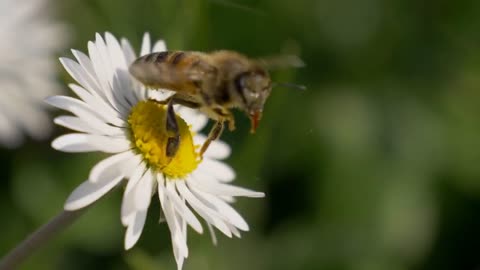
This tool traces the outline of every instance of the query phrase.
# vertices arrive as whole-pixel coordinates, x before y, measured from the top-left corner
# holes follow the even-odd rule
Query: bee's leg
[[[233,131],[237,128],[235,126],[235,122],[234,115],[228,109],[222,108],[214,108],[213,111],[214,112],[219,116],[219,119],[226,119],[228,126],[229,131]]]
[[[225,116],[227,118],[229,131],[234,131],[236,128],[235,123],[235,119],[233,115],[229,111],[229,114]]]
[[[173,158],[178,150],[180,141],[180,133],[173,106],[173,99],[170,99],[167,106],[166,123],[166,128],[167,132],[169,132],[173,133],[173,136],[169,137],[167,141],[166,152],[167,159],[168,158]]]
[[[203,144],[200,151],[200,156],[203,157],[204,152],[207,150],[211,142],[219,138],[223,131],[224,127],[224,121],[217,121],[214,125],[210,131],[208,136],[206,140]]]
[[[172,102],[177,105],[181,105],[189,108],[196,109],[200,108],[202,106],[199,103],[191,100],[187,100],[182,97],[178,97],[180,96],[177,94],[175,94],[164,100],[155,100],[151,99],[151,101],[162,105],[166,105]]]

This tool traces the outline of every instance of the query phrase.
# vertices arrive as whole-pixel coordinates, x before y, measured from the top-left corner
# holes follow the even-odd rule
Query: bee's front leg
[[[203,157],[204,152],[207,150],[211,142],[219,138],[223,131],[224,127],[224,121],[222,120],[220,120],[216,122],[210,131],[208,136],[206,140],[203,144],[200,151],[200,156]]]
[[[169,137],[168,138],[166,148],[166,154],[167,158],[173,158],[177,152],[179,147],[180,141],[180,133],[173,106],[173,99],[169,99],[167,107],[166,122],[166,128],[167,132],[173,133],[173,136]]]
[[[235,123],[235,119],[232,113],[230,112],[224,117],[227,119],[229,131],[234,131],[236,128]]]
[[[221,119],[216,121],[226,122],[224,121],[226,121],[228,125],[228,129],[231,131],[233,131],[236,129],[234,116],[231,111],[225,108],[218,107],[211,110],[216,114],[216,119]]]

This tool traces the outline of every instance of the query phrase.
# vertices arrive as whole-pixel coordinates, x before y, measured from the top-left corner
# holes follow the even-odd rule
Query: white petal
[[[116,153],[126,151],[130,149],[130,141],[124,138],[117,138],[99,135],[95,135],[78,133],[74,133],[61,136],[52,141],[52,146],[54,149],[66,152],[86,152],[99,151],[107,153]]]
[[[108,84],[109,87],[105,88],[108,97],[109,94],[110,96],[112,103],[119,112],[124,116],[128,115],[129,110],[130,106],[125,99],[124,92],[121,88],[122,85],[118,82],[118,78],[115,74],[115,67],[113,63],[115,61],[112,59],[118,56],[112,56],[108,47],[101,35],[97,33],[95,36],[95,44],[98,53],[97,57],[98,57],[97,61],[101,62],[101,64],[105,69],[105,73]],[[93,55],[92,58],[93,61]]]
[[[127,185],[125,189],[125,192],[129,192],[132,190],[134,190],[140,180],[147,169],[146,170],[146,166],[144,162],[141,162],[134,170],[130,176],[126,178],[129,178]]]
[[[73,98],[65,96],[52,96],[45,99],[47,103],[58,108],[69,111],[76,115],[80,118],[87,122],[98,130],[105,130],[106,133],[111,131],[104,125],[109,121],[120,126],[126,125],[126,123],[118,118],[114,119],[111,118],[107,118],[108,114],[102,114],[102,110],[96,107],[97,110],[92,109],[92,107],[86,103],[80,100]]]
[[[175,94],[175,92],[173,91],[161,89],[155,89],[157,90],[149,91],[147,92],[148,98],[149,99],[151,99],[159,101],[164,101]],[[175,108],[179,106],[174,106],[175,112],[181,116],[183,118]]]
[[[181,216],[179,216],[177,212],[174,211],[174,207],[171,203],[170,206],[171,210],[174,215],[176,221],[177,231],[176,235],[174,237],[174,241],[175,239],[177,243],[177,247],[179,250],[180,256],[184,258],[187,258],[189,253],[187,244],[186,233],[186,224]]]
[[[93,92],[98,91],[99,86],[97,84],[87,72],[83,69],[81,65],[74,61],[68,58],[60,58],[60,63],[64,66],[65,70],[69,73],[71,77],[77,81],[83,87],[87,89],[92,93]]]
[[[222,183],[206,178],[198,178],[199,173],[192,174],[192,178],[187,180],[189,184],[193,186],[198,189],[211,194],[221,196],[221,195],[234,196],[238,197],[239,196],[245,197],[260,198],[264,197],[266,195],[262,192],[259,192],[244,188]]]
[[[171,200],[174,207],[178,214],[182,216],[193,229],[199,233],[203,233],[203,229],[200,222],[192,212],[186,205],[179,196],[176,191],[173,183],[169,181],[170,182],[167,182],[166,192],[165,192],[170,200]]]
[[[127,64],[130,65],[137,57],[130,43],[127,39],[123,38],[121,40],[121,44],[123,52],[125,56]]]
[[[146,220],[147,210],[142,210],[144,211],[136,211],[135,216],[133,224],[127,227],[127,229],[125,237],[125,249],[127,250],[133,247],[137,241],[138,241],[143,230],[144,225]]]
[[[227,225],[232,232],[232,234],[238,238],[241,238],[241,234],[239,230],[233,225],[229,224],[227,224]]]
[[[211,224],[209,223],[207,223],[208,228],[211,236],[212,242],[214,246],[217,246],[218,242],[216,234]]]
[[[224,142],[219,140],[216,140],[211,142],[211,143],[205,152],[203,156],[207,158],[213,159],[217,159],[221,160],[226,158],[230,156],[231,152],[231,148],[228,144]],[[207,137],[200,134],[199,134],[194,137],[194,144],[197,145],[201,145],[205,142]]]
[[[96,82],[99,86],[99,88],[102,92],[108,99],[110,103],[112,102],[112,98],[109,92],[108,76],[105,65],[103,63],[102,59],[95,43],[91,41],[90,40],[87,44],[88,52],[90,59],[91,62],[96,75]]]
[[[194,188],[190,188],[195,194],[196,192],[197,197],[203,199],[204,203],[206,201],[216,209],[218,213],[224,217],[227,222],[244,231],[248,231],[249,227],[247,223],[239,213],[227,203],[217,197],[202,191]]]
[[[52,141],[51,145],[55,149],[60,151],[69,152],[87,152],[98,151],[98,149],[94,146],[89,143],[85,135],[86,134],[68,134],[59,137]]]
[[[131,226],[134,220],[135,216],[135,214],[137,210],[135,206],[135,195],[133,191],[124,191],[121,208],[121,221],[124,226]]]
[[[208,117],[202,113],[197,110],[199,109],[193,109],[183,106],[178,106],[178,108],[176,108],[176,112],[190,125],[191,125],[191,129],[193,132],[197,132],[204,128],[208,122]]]
[[[115,136],[115,137],[124,135],[125,133],[123,129],[105,124],[97,121],[96,125],[92,125],[92,122],[88,122],[78,117],[72,116],[60,116],[54,119],[54,123],[58,125],[63,126],[72,130],[80,132],[89,133],[97,135]]]
[[[116,153],[126,151],[130,149],[131,147],[131,142],[127,139],[123,137],[113,137],[97,135],[86,135],[90,144],[94,145],[100,151],[108,153]]]
[[[133,89],[136,96],[138,100],[144,100],[148,99],[148,95],[149,91],[147,91],[147,90],[142,84],[135,80],[132,80]]]
[[[180,225],[177,218],[175,214],[174,207],[166,195],[165,191],[165,187],[159,182],[158,188],[158,192],[161,206],[170,231],[172,238],[172,245],[174,249],[174,253],[176,257],[179,256],[183,256],[180,254],[188,254],[188,248],[186,245],[186,239],[184,239],[182,234]]]
[[[153,181],[151,173],[149,169],[143,176],[140,180],[135,190],[135,201],[136,209],[140,210],[144,210],[148,209],[149,206],[151,201],[152,193]]]
[[[113,67],[115,72],[116,69],[121,69],[126,71],[128,68],[128,66],[121,47],[117,40],[111,33],[107,32],[106,31],[105,36],[105,37],[108,48],[112,62]]]
[[[90,181],[85,181],[70,194],[64,207],[65,209],[70,211],[79,209],[89,205],[94,202],[105,194],[118,184],[122,179],[122,177],[112,178],[105,178],[98,182],[94,183]]]
[[[198,170],[207,175],[210,175],[215,178],[223,182],[230,182],[235,179],[235,173],[233,169],[225,163],[214,160],[208,158],[204,158],[202,162],[198,165]]]
[[[45,99],[46,102],[51,105],[60,109],[72,112],[74,114],[87,121],[98,121],[98,119],[106,120],[102,116],[95,112],[89,105],[84,102],[77,99],[65,96],[52,96]]]
[[[127,115],[127,108],[116,99],[115,95],[112,91],[112,87],[113,73],[111,69],[110,63],[105,63],[109,61],[108,60],[105,52],[106,48],[102,38],[97,34],[97,39],[95,43],[91,42],[88,43],[88,49],[91,60],[97,76],[98,83],[99,83],[104,94],[107,98],[111,106],[117,111],[123,115]]]
[[[183,266],[184,260],[184,259],[188,257],[188,248],[186,244],[187,234],[186,222],[183,220],[180,225],[181,227],[181,232],[182,238],[185,244],[183,247],[175,247],[174,250],[175,259],[177,264],[177,270],[181,270]],[[178,250],[178,252],[175,251]]]
[[[137,178],[141,177],[141,173],[145,170],[142,159],[139,155],[135,156],[135,161],[132,166],[128,169],[125,170],[131,173],[125,177],[128,179],[127,187],[129,188],[124,191],[121,210],[121,221],[124,226],[129,226],[133,222],[134,216],[137,210],[135,203],[135,199],[136,189],[135,183]]]
[[[131,82],[124,78],[131,75],[126,74],[126,70],[118,70],[114,75],[112,82],[112,92],[113,90],[115,100],[120,104],[122,108],[121,112],[124,119],[128,118],[129,114],[131,110],[132,106],[138,102],[137,98],[133,92],[133,88],[131,86]],[[127,82],[122,82],[121,76],[123,80]]]
[[[143,37],[141,48],[140,56],[142,56],[151,53],[151,42],[149,33],[145,33]]]
[[[100,134],[101,132],[91,126],[85,121],[77,117],[71,116],[59,116],[54,119],[54,123],[61,126],[68,128],[75,131],[83,132],[87,133]]]
[[[98,182],[105,178],[114,178],[122,176],[123,178],[125,175],[125,169],[128,164],[134,162],[135,158],[134,154],[130,150],[122,153],[111,156],[103,160],[96,164],[90,172],[89,181],[94,182]]]
[[[185,258],[186,257],[180,256],[179,256],[174,253],[175,257],[175,260],[177,264],[177,270],[182,270]]]
[[[157,41],[156,41],[153,47],[152,52],[162,52],[167,50],[166,45],[164,41],[165,40],[159,40]]]
[[[87,104],[89,108],[95,108],[97,114],[101,115],[101,119],[105,119],[103,120],[116,126],[124,126],[126,125],[124,120],[122,120],[122,116],[119,112],[114,109],[101,98],[98,95],[90,93],[83,88],[75,84],[69,84],[69,88]]]
[[[86,76],[87,81],[90,88],[87,89],[91,92],[89,93],[95,94],[99,97],[106,101],[106,97],[103,92],[100,88],[100,84],[98,83],[97,76],[94,69],[93,65],[89,57],[83,53],[79,51],[75,50],[72,50],[72,53],[75,57],[80,65],[88,76]]]
[[[230,156],[231,152],[231,148],[228,144],[224,142],[219,140],[216,140],[211,143],[209,147],[204,154],[204,157],[208,157],[214,159],[219,159],[221,160],[226,158]]]
[[[188,257],[188,247],[184,235],[182,226],[183,222],[184,221],[180,222],[177,218],[176,212],[174,211],[173,206],[170,201],[167,200],[167,203],[166,208],[172,215],[173,222],[174,226],[171,230],[172,239],[172,243],[174,250],[174,254],[177,261],[177,263],[180,258],[184,258]]]
[[[228,228],[228,227],[217,213],[203,204],[200,200],[195,197],[189,190],[183,181],[177,181],[176,184],[178,190],[184,199],[185,198],[192,208],[200,215],[209,223],[216,227],[222,232],[229,237],[233,236]]]
[[[226,202],[231,204],[232,203],[236,202],[236,201],[235,197],[231,196],[222,195],[218,195],[218,197]]]
[[[132,104],[137,102],[135,95],[131,88],[132,88],[132,84],[130,75],[128,71],[128,65],[125,56],[121,47],[116,38],[111,34],[107,32],[105,36],[110,57],[114,74],[114,86],[113,90],[117,93],[117,96],[121,95],[128,101]]]
[[[176,259],[177,266],[177,270],[182,270],[183,266],[184,260],[186,257],[181,256],[177,256]]]
[[[96,47],[99,54],[100,59],[105,70],[106,78],[111,88],[112,84],[112,81],[114,73],[114,71],[112,65],[111,60],[107,46],[101,34],[97,33],[95,35],[95,41],[94,43]]]

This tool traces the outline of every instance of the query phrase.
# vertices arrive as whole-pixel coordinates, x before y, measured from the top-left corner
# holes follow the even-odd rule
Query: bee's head
[[[234,80],[234,86],[241,99],[239,106],[241,108],[245,111],[251,120],[251,132],[254,133],[262,116],[263,108],[266,100],[270,94],[271,90],[271,80],[269,75],[263,68],[258,68],[251,71],[240,73]]]

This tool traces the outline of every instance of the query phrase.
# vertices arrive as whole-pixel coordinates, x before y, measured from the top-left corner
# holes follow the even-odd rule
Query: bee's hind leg
[[[177,152],[179,147],[180,141],[180,133],[173,106],[173,99],[169,99],[167,107],[166,122],[166,128],[167,132],[173,133],[173,136],[169,137],[167,141],[166,150],[166,154],[167,158],[173,158]]]
[[[208,136],[206,140],[203,144],[200,151],[200,156],[203,157],[204,152],[207,150],[211,142],[219,138],[223,131],[224,127],[224,121],[217,121],[214,125],[210,131]]]
[[[163,101],[155,101],[161,104],[167,104],[166,123],[166,128],[167,132],[174,135],[168,137],[166,148],[166,157],[170,159],[170,160],[174,157],[178,150],[180,145],[180,134],[175,112],[173,106],[175,104],[179,104],[188,107],[193,108],[197,108],[201,106],[196,102],[179,98],[177,94],[176,94]]]

